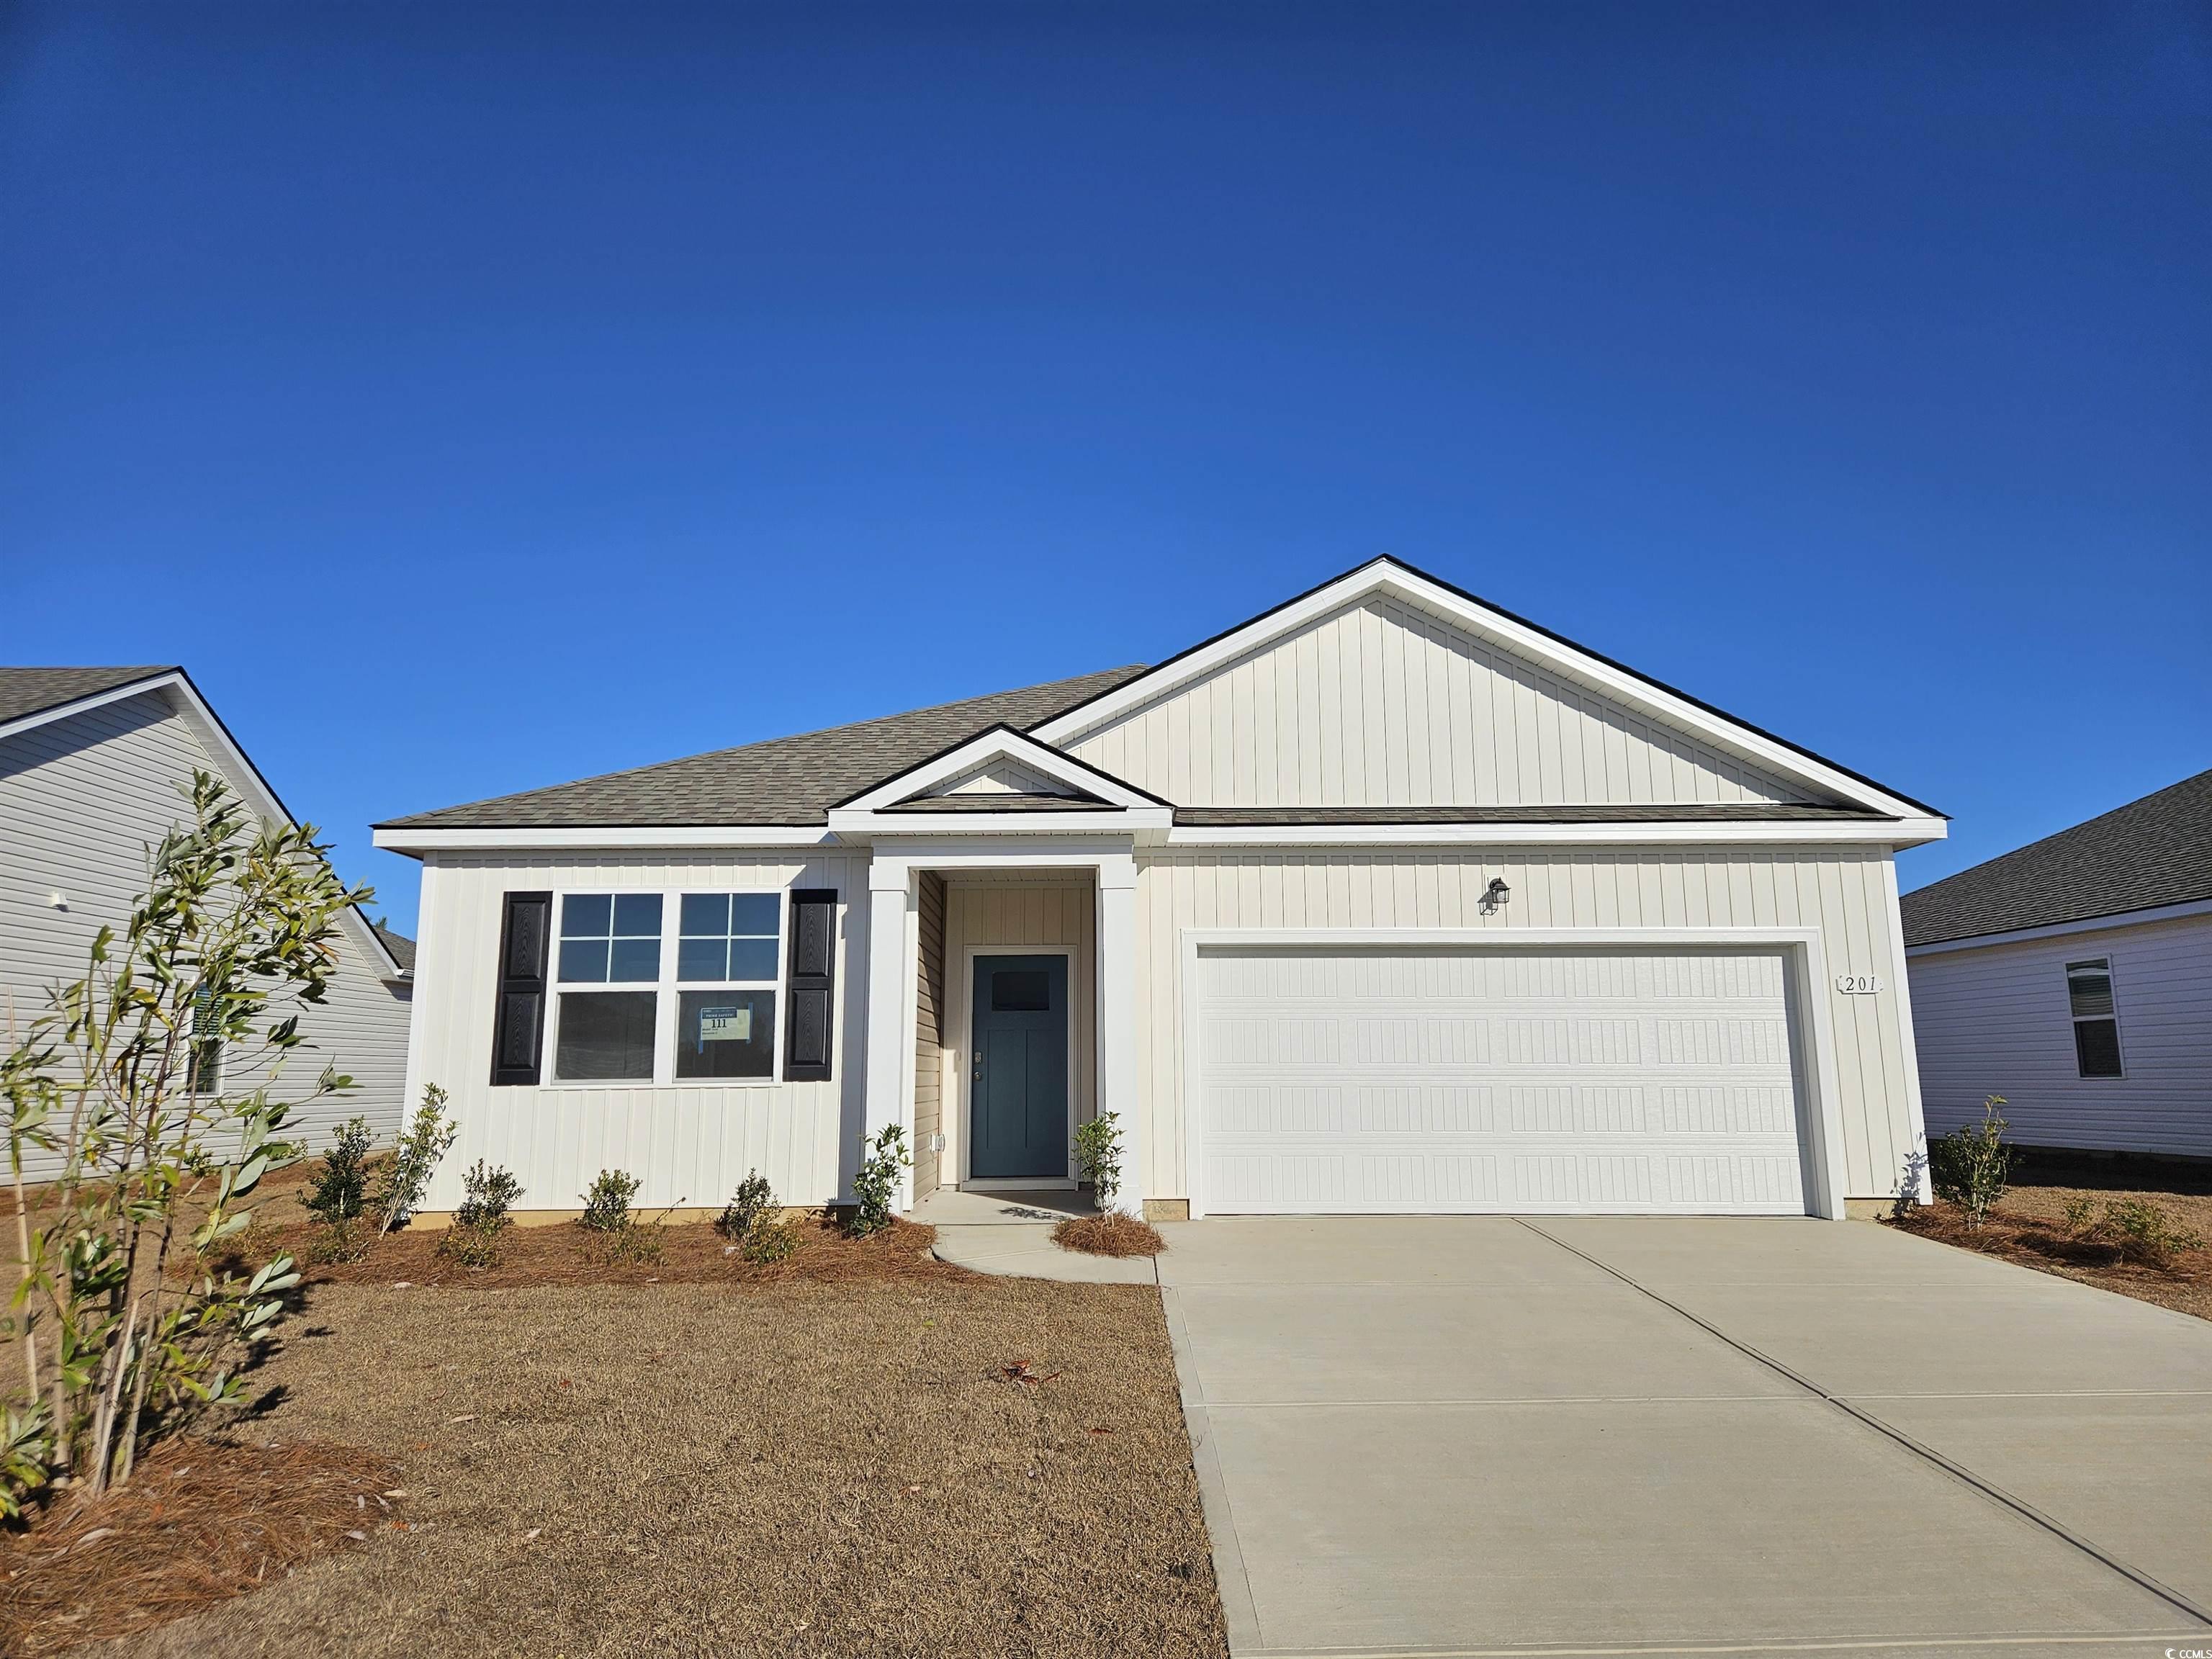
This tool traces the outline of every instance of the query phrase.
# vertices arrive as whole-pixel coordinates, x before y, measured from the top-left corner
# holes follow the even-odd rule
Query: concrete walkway
[[[1412,1218],[1217,1219],[1175,1226],[1158,1266],[1234,1651],[1241,1656],[1712,1653],[2078,1656],[2212,1646],[2212,1325],[1865,1224],[1759,1220]]]
[[[1063,1250],[1052,1242],[1051,1232],[1061,1219],[1097,1212],[1078,1192],[1065,1188],[991,1193],[940,1188],[921,1198],[908,1213],[908,1219],[936,1228],[935,1255],[941,1260],[981,1273],[1073,1282],[1155,1284],[1158,1279],[1151,1258],[1104,1258]]]

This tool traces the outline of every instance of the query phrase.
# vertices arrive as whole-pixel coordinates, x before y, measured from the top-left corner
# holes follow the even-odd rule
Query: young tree
[[[206,1410],[242,1401],[240,1359],[269,1337],[297,1276],[285,1255],[237,1274],[228,1265],[252,1218],[244,1203],[273,1159],[292,1152],[278,1138],[293,1111],[352,1086],[332,1068],[289,1099],[277,1097],[287,1060],[301,1045],[300,1006],[321,1003],[336,969],[342,913],[371,896],[337,879],[311,828],[257,821],[220,778],[198,772],[186,793],[191,816],[152,850],[148,887],[121,933],[102,927],[92,947],[86,976],[53,990],[51,1006],[0,1065],[16,1215],[10,1323],[23,1352],[28,1409],[15,1413],[1,1509],[46,1470],[65,1474],[94,1494],[127,1480],[142,1443]],[[33,1212],[24,1183],[32,1152],[56,1156],[60,1173]]]

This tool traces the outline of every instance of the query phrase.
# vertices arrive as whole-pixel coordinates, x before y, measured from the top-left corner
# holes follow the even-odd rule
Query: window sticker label
[[[699,1011],[698,1042],[702,1048],[708,1042],[723,1041],[750,1042],[751,1038],[752,1009],[749,1006],[708,1006]]]

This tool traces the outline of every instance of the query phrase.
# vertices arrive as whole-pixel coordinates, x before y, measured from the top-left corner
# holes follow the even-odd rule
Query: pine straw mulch
[[[848,1283],[880,1280],[921,1281],[965,1277],[967,1273],[931,1255],[934,1230],[902,1220],[866,1238],[851,1238],[832,1221],[811,1217],[791,1223],[799,1243],[792,1255],[780,1263],[757,1264],[743,1261],[732,1243],[706,1221],[670,1224],[660,1229],[659,1260],[609,1261],[606,1237],[571,1223],[511,1228],[502,1234],[498,1266],[467,1268],[436,1253],[442,1231],[406,1228],[375,1242],[359,1261],[316,1265],[307,1255],[310,1229],[301,1226],[250,1231],[242,1260],[264,1261],[278,1248],[294,1252],[307,1282],[495,1288],[568,1285]]]
[[[1117,1212],[1061,1220],[1051,1234],[1054,1243],[1068,1250],[1112,1257],[1157,1255],[1167,1249],[1164,1239],[1152,1225]]]
[[[256,1447],[180,1438],[164,1443],[146,1454],[129,1486],[99,1499],[58,1498],[21,1532],[0,1532],[0,1654],[27,1657],[161,1625],[283,1577],[310,1558],[366,1540],[380,1526],[404,1527],[392,1515],[401,1493],[398,1465],[373,1454],[319,1444]]]
[[[1958,1206],[1941,1200],[1922,1206],[1904,1218],[1884,1218],[1884,1224],[1956,1247],[1970,1249],[2202,1318],[2212,1318],[2212,1247],[2181,1252],[2166,1267],[2120,1260],[2112,1243],[2069,1234],[2063,1220],[2065,1203],[2085,1191],[2100,1200],[2135,1198],[2158,1204],[2185,1228],[2212,1237],[2212,1200],[2166,1191],[2104,1186],[2091,1188],[2036,1186],[2015,1188],[1997,1202],[1978,1230],[1969,1230]]]

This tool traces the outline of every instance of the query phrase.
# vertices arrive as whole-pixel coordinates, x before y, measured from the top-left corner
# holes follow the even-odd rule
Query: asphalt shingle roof
[[[372,928],[399,968],[410,972],[415,965],[416,950],[415,939],[398,933],[381,921],[371,923]]]
[[[2110,915],[2212,897],[2212,769],[1902,896],[1902,917],[1907,945],[1935,943]]]
[[[172,665],[130,666],[0,667],[0,722],[9,721],[175,670]]]
[[[535,828],[720,825],[806,826],[825,823],[830,807],[999,724],[1025,730],[1146,672],[1139,665],[768,741],[398,818],[377,828]]]

